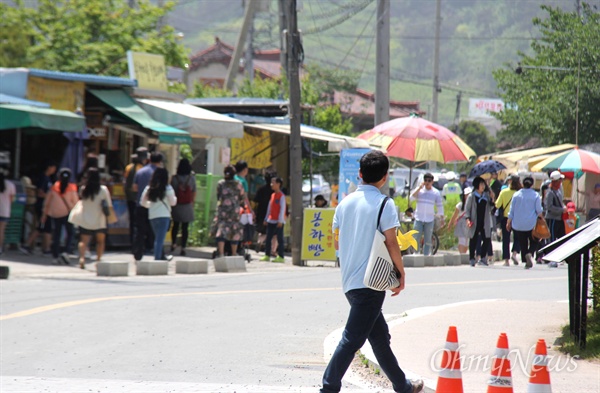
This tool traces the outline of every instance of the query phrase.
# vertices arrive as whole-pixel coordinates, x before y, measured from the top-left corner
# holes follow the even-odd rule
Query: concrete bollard
[[[168,261],[143,261],[141,260],[137,262],[137,275],[168,275]]]
[[[208,274],[208,266],[209,262],[206,260],[199,259],[197,260],[180,260],[176,261],[176,273],[181,274]]]
[[[409,254],[403,256],[403,262],[405,267],[424,267],[425,263],[424,256],[419,254]]]
[[[102,262],[97,262],[96,266],[97,276],[128,276],[129,270],[129,262],[121,261],[100,261]]]
[[[461,264],[461,255],[459,254],[452,253],[450,254],[445,254],[444,257],[444,262],[446,266],[456,266]]]
[[[494,250],[494,260],[496,261],[498,261],[502,260],[502,251],[500,250]]]
[[[467,253],[465,254],[460,254],[461,258],[461,264],[465,265],[469,265],[470,263],[469,254]]]
[[[425,256],[425,266],[443,266],[445,265],[444,261],[444,257],[445,256],[437,254],[439,255],[433,255]]]
[[[225,257],[217,258],[213,261],[216,272],[246,272],[246,264],[243,256],[226,256]]]

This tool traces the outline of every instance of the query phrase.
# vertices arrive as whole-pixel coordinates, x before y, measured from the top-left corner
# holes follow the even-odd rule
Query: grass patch
[[[568,325],[563,328],[561,341],[560,352],[567,353],[573,356],[578,356],[582,359],[593,360],[600,360],[600,312],[589,311],[587,321],[587,333],[586,348],[582,350],[574,341],[574,338],[571,336]]]

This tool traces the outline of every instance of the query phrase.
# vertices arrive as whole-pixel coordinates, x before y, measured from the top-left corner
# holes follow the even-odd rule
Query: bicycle
[[[413,229],[414,229],[414,218],[403,217],[400,221],[400,229],[405,233]],[[438,251],[440,242],[438,236],[436,232],[436,224],[434,224],[434,229],[432,233],[431,246],[431,255],[435,255]],[[419,251],[413,248],[413,247],[409,247],[406,251],[402,251],[403,255],[410,254],[415,254]],[[422,250],[424,246],[424,236],[421,236],[419,248]]]

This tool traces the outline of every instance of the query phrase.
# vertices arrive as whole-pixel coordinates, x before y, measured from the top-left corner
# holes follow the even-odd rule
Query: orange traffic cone
[[[513,393],[511,370],[511,364],[508,358],[509,351],[508,348],[508,341],[506,333],[501,333],[498,339],[497,346],[490,378],[488,381],[488,388],[487,393]]]
[[[551,393],[550,374],[549,375],[546,344],[543,339],[539,339],[536,346],[535,355],[533,359],[527,393]]]
[[[455,326],[450,326],[447,334],[447,338],[441,363],[440,372],[437,383],[436,393],[463,393],[462,377],[459,351],[458,346],[457,330]]]

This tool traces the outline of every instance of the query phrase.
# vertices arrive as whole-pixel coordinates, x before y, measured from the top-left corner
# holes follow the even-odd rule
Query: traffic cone
[[[550,374],[549,375],[546,344],[543,339],[539,339],[536,346],[535,355],[532,364],[532,369],[530,375],[527,393],[551,393]]]
[[[462,377],[459,351],[458,346],[457,330],[455,326],[450,326],[447,334],[447,338],[441,363],[440,372],[437,383],[436,389],[436,393],[463,393]]]
[[[508,341],[506,333],[501,333],[498,339],[497,346],[492,369],[491,372],[491,376],[488,381],[488,388],[487,393],[513,393],[511,370],[511,364],[508,358],[509,351],[508,348]]]

